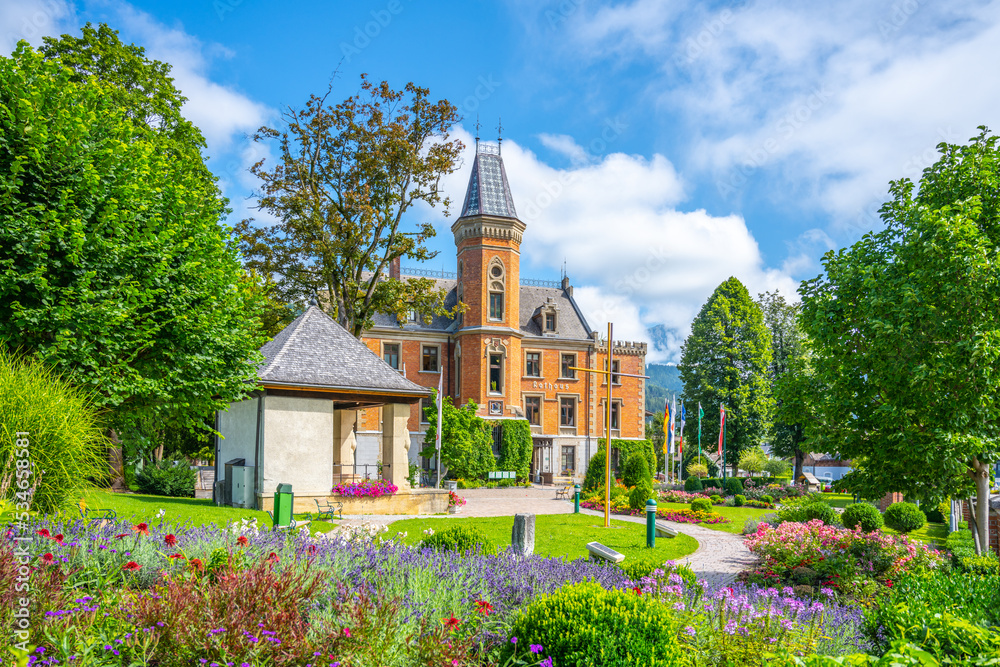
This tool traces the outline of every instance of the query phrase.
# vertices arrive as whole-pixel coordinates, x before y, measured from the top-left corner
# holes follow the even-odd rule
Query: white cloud
[[[564,168],[551,167],[516,141],[503,141],[504,162],[519,217],[527,226],[522,247],[521,275],[557,270],[565,259],[579,301],[592,328],[603,331],[609,318],[615,325],[616,337],[650,341],[647,329],[660,323],[682,337],[704,301],[721,282],[734,275],[746,284],[752,295],[775,288],[792,297],[797,285],[783,270],[765,267],[757,244],[741,216],[713,216],[702,210],[685,211],[680,207],[686,196],[684,183],[668,159],[658,154],[651,158],[615,153]],[[463,129],[458,134],[468,147],[462,169],[445,179],[445,190],[455,202],[463,201],[475,144]],[[680,345],[675,337],[666,349],[650,353],[650,360],[676,359]],[[573,156],[584,149],[561,137],[562,154]]]
[[[18,42],[23,39],[36,47],[41,44],[43,36],[59,35],[73,15],[71,7],[61,0],[20,0],[22,1],[0,3],[0,52],[5,56],[12,53]]]
[[[858,236],[878,222],[870,210],[885,197],[889,179],[915,177],[937,158],[933,148],[939,141],[963,142],[975,134],[977,125],[1000,125],[1000,80],[989,76],[987,63],[1000,61],[1000,2],[972,0],[933,4],[924,0],[897,0],[889,4],[852,0],[835,3],[796,3],[789,0],[760,0],[713,11],[694,1],[671,3],[669,11],[648,0],[634,0],[588,12],[584,7],[570,17],[568,35],[593,62],[612,54],[653,67],[647,93],[656,98],[659,109],[682,119],[681,127],[671,124],[670,133],[690,136],[687,164],[712,181],[726,200],[736,203],[753,174],[767,173],[753,185],[767,189],[769,196],[826,212],[834,222],[828,231],[841,240]]]
[[[231,57],[232,53],[218,45],[205,45],[180,27],[168,27],[157,21],[150,15],[126,4],[116,6],[123,37],[142,45],[150,58],[169,63],[172,67],[171,74],[177,87],[188,100],[182,109],[185,117],[199,127],[206,139],[210,153],[218,153],[230,149],[235,140],[245,133],[253,132],[274,114],[268,107],[253,100],[239,91],[212,81],[207,72],[214,57]]]

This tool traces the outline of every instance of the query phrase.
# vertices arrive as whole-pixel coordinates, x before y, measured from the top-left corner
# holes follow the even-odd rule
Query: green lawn
[[[678,559],[696,551],[698,544],[693,538],[682,534],[674,538],[657,538],[655,549],[651,551],[645,545],[645,525],[628,521],[612,520],[610,529],[603,526],[603,517],[581,514],[563,514],[559,515],[537,515],[535,519],[535,555],[573,559],[589,556],[585,546],[588,542],[596,541],[626,555],[626,562],[639,559],[663,561]],[[471,526],[482,529],[500,549],[510,544],[513,516],[459,518],[434,517],[401,520],[391,523],[385,535],[390,537],[402,532],[407,533],[404,543],[416,545],[424,537],[423,531],[429,528],[439,531],[455,526]]]
[[[159,520],[156,516],[161,508],[165,512],[163,519],[164,523],[203,525],[213,523],[224,526],[229,522],[256,518],[260,527],[268,527],[273,524],[266,512],[237,508],[216,506],[210,499],[176,498],[136,494],[120,494],[94,489],[84,493],[83,498],[88,508],[105,508],[115,510],[119,519],[158,524]],[[327,532],[336,526],[336,522],[321,521],[308,524],[313,533]],[[294,515],[298,519],[311,519],[309,514]],[[75,519],[78,515],[75,511],[70,515]]]
[[[845,508],[849,505],[854,503],[853,496],[850,494],[836,493],[821,493],[821,499],[829,504],[833,507],[840,508]]]
[[[697,524],[707,528],[737,534],[742,533],[746,519],[751,518],[758,518],[768,514],[774,514],[775,510],[744,507],[713,506],[713,511],[729,519],[730,523],[710,524]],[[658,509],[690,509],[690,505],[682,503],[658,503]]]
[[[927,523],[924,527],[917,531],[912,532],[908,535],[912,538],[920,540],[933,545],[944,547],[948,534],[948,527],[946,524],[934,523]],[[895,535],[900,534],[889,528],[883,528],[884,532]]]

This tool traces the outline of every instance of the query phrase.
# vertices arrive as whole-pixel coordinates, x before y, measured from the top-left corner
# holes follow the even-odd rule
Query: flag
[[[670,435],[669,431],[670,417],[670,405],[669,400],[665,400],[665,405],[663,429],[664,434],[663,451],[665,455],[669,453],[670,444]]]
[[[443,389],[443,379],[444,373],[442,372],[439,377],[439,384],[437,392],[437,423],[435,439],[436,450],[440,453],[442,444],[442,437]]]
[[[669,412],[670,416],[669,430],[670,440],[670,454],[674,455],[675,435],[676,405],[676,395],[674,395],[672,404],[671,404]]]
[[[721,457],[723,453],[726,414],[724,406],[720,405],[720,426],[718,448],[718,455]]]
[[[680,418],[680,433],[678,439],[679,452],[682,458],[683,456],[683,437],[686,420],[686,408],[683,402],[681,403]]]
[[[704,414],[700,401],[698,407],[698,435],[699,447],[701,442],[701,424]]]

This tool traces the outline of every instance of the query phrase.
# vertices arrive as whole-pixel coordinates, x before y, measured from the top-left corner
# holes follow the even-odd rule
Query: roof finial
[[[476,132],[475,140],[476,144],[476,152],[478,155],[478,149],[480,137],[480,127],[479,117],[477,113],[477,118],[475,126]]]
[[[498,153],[502,153],[502,118],[498,115]]]

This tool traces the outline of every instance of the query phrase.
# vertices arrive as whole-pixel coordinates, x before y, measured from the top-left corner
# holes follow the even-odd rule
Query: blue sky
[[[675,360],[692,318],[713,288],[734,274],[754,293],[777,288],[792,296],[799,281],[817,275],[823,251],[848,245],[873,227],[890,178],[915,177],[934,160],[936,143],[966,141],[981,123],[995,128],[1000,114],[1000,2],[910,0],[809,3],[758,0],[730,3],[634,0],[606,3],[585,0],[434,3],[402,0],[265,3],[255,0],[201,0],[197,2],[64,2],[60,0],[0,0],[0,45],[7,54],[20,37],[37,44],[43,35],[77,31],[87,21],[108,23],[155,58],[172,63],[178,86],[190,99],[185,112],[207,135],[211,165],[232,202],[235,220],[249,215],[254,181],[245,168],[269,150],[246,139],[258,126],[275,122],[283,105],[302,106],[310,93],[324,90],[334,73],[334,100],[355,93],[361,72],[401,87],[410,80],[457,104],[466,119],[454,132],[470,146],[478,113],[484,139],[494,139],[502,115],[506,165],[519,214],[528,226],[522,251],[522,276],[557,279],[564,260],[591,325],[599,329],[610,318],[622,338],[647,340],[649,327],[663,324],[668,334],[650,360]],[[440,210],[419,209],[411,219],[435,222],[440,256],[430,267],[455,270],[451,222]],[[444,181],[447,192],[460,204],[472,159],[468,151],[462,168]]]

